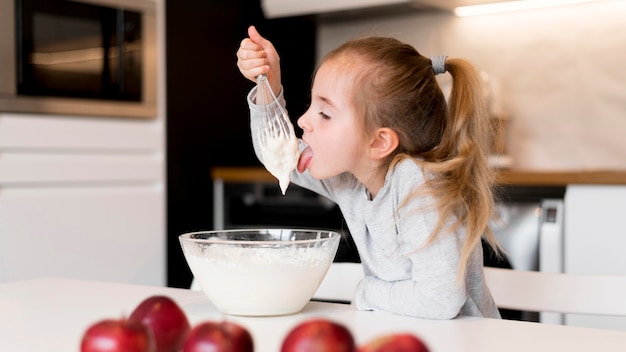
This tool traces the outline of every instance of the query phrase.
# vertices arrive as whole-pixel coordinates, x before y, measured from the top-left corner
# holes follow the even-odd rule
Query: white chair
[[[539,318],[543,322],[562,323],[562,318],[562,314],[574,314],[616,316],[626,316],[626,276],[610,275],[581,275],[505,269],[489,267],[484,268],[487,283],[496,304],[500,308],[537,312],[543,312],[540,314],[551,314],[548,319]],[[555,320],[560,315],[561,321]]]
[[[316,300],[345,303],[349,303],[353,300],[356,290],[358,284],[364,275],[361,263],[345,262],[333,262],[330,267],[320,286],[312,298]]]
[[[193,278],[191,283],[190,286],[190,290],[196,291],[200,291],[202,290],[200,286],[199,281],[194,278]]]

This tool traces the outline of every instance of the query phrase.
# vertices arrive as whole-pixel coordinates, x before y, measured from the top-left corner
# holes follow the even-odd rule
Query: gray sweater
[[[346,173],[324,180],[313,179],[306,170],[303,174],[293,171],[290,178],[293,183],[326,197],[338,205],[354,240],[362,262],[365,276],[358,286],[354,302],[357,309],[384,311],[410,316],[434,319],[450,319],[459,316],[477,316],[499,318],[499,313],[486,285],[483,270],[482,248],[478,246],[473,252],[469,261],[463,283],[457,283],[457,270],[465,234],[462,228],[448,235],[439,236],[427,246],[423,247],[438,221],[438,212],[428,205],[434,204],[432,197],[420,196],[400,206],[407,196],[424,182],[424,171],[412,160],[403,160],[388,171],[384,185],[373,200],[369,198],[367,190],[353,175]],[[262,160],[256,137],[257,120],[263,110],[253,103],[256,90],[252,89],[248,97],[254,148],[258,158]],[[282,93],[279,100],[284,105]]]

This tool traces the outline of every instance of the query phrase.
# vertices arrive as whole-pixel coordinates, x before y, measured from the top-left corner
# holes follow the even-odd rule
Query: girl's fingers
[[[259,46],[263,50],[265,55],[269,57],[277,57],[276,50],[271,42],[260,35],[254,26],[249,26],[248,33],[250,41]]]
[[[264,73],[268,72],[270,67],[266,59],[262,58],[257,58],[259,59],[254,59],[238,60],[237,65],[242,74],[247,78],[255,81],[257,76]]]
[[[277,61],[277,55],[273,46],[272,43],[267,40],[260,35],[254,26],[250,26],[248,29],[249,38],[246,38],[241,41],[240,46],[236,54],[238,59],[237,66],[242,74],[247,78],[255,82],[258,75],[267,73],[270,71],[271,65]],[[269,53],[272,57],[267,57]]]
[[[263,47],[253,42],[250,38],[245,38],[240,44],[240,51],[246,51],[264,53],[264,51]]]
[[[248,78],[251,80],[256,82],[256,78],[260,75],[268,72],[269,70],[269,66],[258,66],[254,68],[247,71],[246,76]]]
[[[237,64],[238,67],[242,70],[246,70],[246,71],[254,69],[260,67],[269,66],[267,60],[263,59],[251,59],[247,60],[239,60]]]
[[[248,34],[251,41],[261,46],[267,42],[267,40],[260,35],[257,30],[255,26],[250,26],[248,29]]]

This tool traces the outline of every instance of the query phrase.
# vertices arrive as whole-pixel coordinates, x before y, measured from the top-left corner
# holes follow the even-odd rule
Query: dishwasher
[[[490,225],[495,236],[505,252],[503,258],[496,258],[487,247],[485,251],[485,266],[503,267],[514,270],[555,272],[563,272],[563,253],[564,203],[565,187],[516,187],[503,187],[497,194],[496,208],[497,218]],[[524,312],[509,310],[500,310],[504,318],[545,323],[563,324],[563,314],[540,312]]]

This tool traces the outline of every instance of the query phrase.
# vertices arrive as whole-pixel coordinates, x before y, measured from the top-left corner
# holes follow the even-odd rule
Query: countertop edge
[[[496,175],[497,183],[505,185],[520,186],[565,186],[571,184],[619,185],[626,185],[626,170],[592,170],[570,171],[543,171],[521,170],[498,170]],[[226,167],[215,167],[211,169],[211,174],[212,180],[221,180],[228,183],[275,182],[277,181],[264,167],[244,167],[228,166]]]

